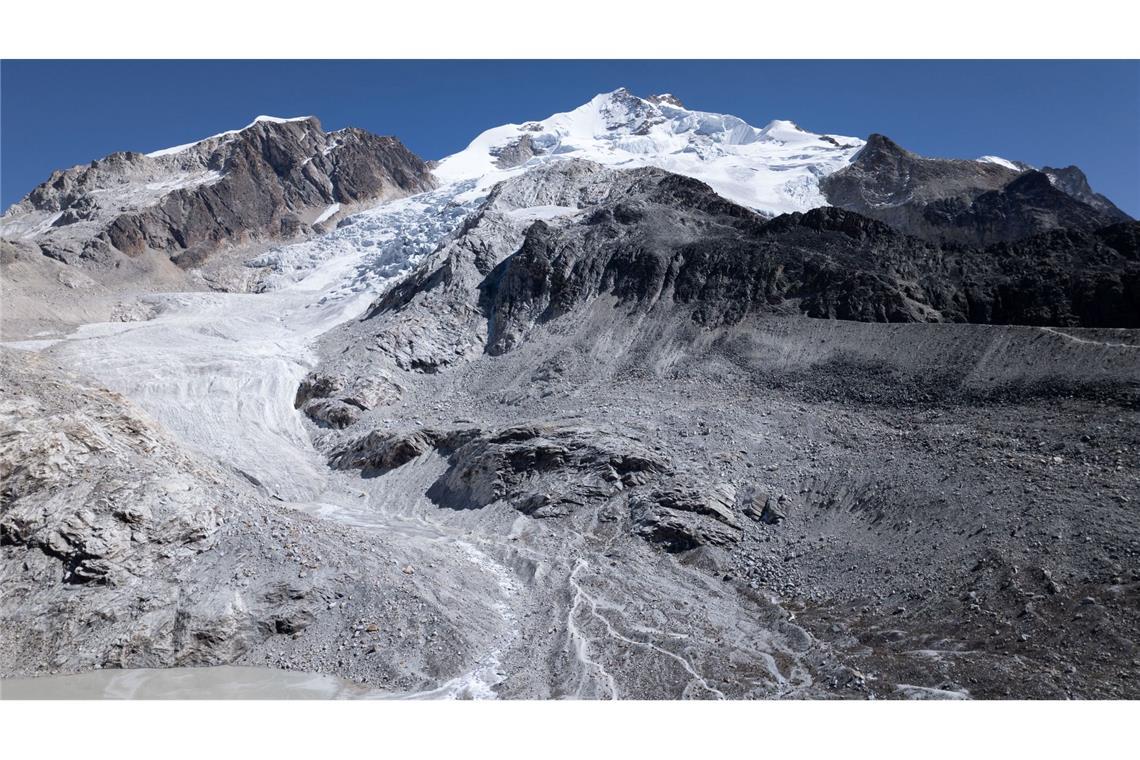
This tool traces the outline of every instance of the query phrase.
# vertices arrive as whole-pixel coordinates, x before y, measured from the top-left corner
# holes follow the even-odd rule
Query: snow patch
[[[578,214],[580,210],[576,207],[548,205],[508,210],[506,216],[519,221],[534,221],[541,220],[546,221]]]
[[[285,123],[309,120],[314,117],[306,116],[285,118],[263,115],[259,115],[250,123],[240,129],[230,130],[207,137],[197,141],[154,151],[146,154],[149,158],[156,158],[181,153],[205,142],[235,135],[252,127],[261,122],[278,123]]]
[[[35,212],[4,219],[0,226],[0,232],[4,237],[16,239],[32,239],[51,228],[63,215],[63,211],[53,213]]]
[[[1023,170],[1010,160],[998,156],[986,155],[976,159],[978,162],[994,164],[1019,172]]]
[[[341,203],[333,203],[326,208],[314,221],[313,224],[319,224],[325,221],[340,211],[341,207]]]

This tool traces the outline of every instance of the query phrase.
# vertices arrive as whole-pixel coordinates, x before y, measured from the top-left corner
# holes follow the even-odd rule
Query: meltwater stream
[[[311,347],[316,338],[338,324],[360,315],[388,283],[412,268],[460,223],[471,207],[454,203],[456,195],[471,188],[458,185],[383,205],[353,217],[349,224],[321,237],[273,250],[253,263],[274,268],[273,289],[257,295],[202,292],[152,295],[156,316],[145,322],[88,324],[64,340],[21,347],[49,352],[55,360],[126,396],[146,410],[184,444],[228,466],[279,499],[328,519],[430,540],[456,540],[483,569],[498,576],[501,569],[478,549],[441,532],[443,527],[373,511],[363,514],[358,492],[349,495],[331,474],[313,447],[294,404],[297,386],[316,360]],[[499,679],[496,650],[482,657],[476,669],[423,694],[395,695],[375,691],[329,676],[259,668],[236,667],[110,670],[74,675],[8,680],[0,683],[1,698],[173,698],[494,697],[491,688]]]

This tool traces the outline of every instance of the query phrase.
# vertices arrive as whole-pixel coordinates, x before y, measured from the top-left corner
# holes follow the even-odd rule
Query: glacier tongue
[[[352,217],[350,223],[323,236],[274,249],[249,263],[271,269],[266,292],[258,294],[200,292],[149,295],[159,314],[146,322],[88,324],[53,348],[56,356],[141,405],[183,442],[232,467],[285,501],[312,501],[324,488],[327,470],[312,446],[293,403],[299,383],[314,361],[310,346],[317,337],[337,324],[358,316],[385,286],[412,268],[463,220],[466,210],[451,200],[459,186],[393,201]]]
[[[818,187],[819,179],[844,167],[865,143],[858,138],[813,134],[788,121],[776,120],[759,129],[736,117],[686,109],[674,97],[643,99],[621,89],[596,96],[576,109],[540,121],[505,125],[482,132],[467,148],[440,161],[433,173],[444,183],[475,179],[472,199],[497,182],[549,161],[578,158],[620,168],[653,166],[704,181],[723,197],[769,215],[809,209],[827,204]]]

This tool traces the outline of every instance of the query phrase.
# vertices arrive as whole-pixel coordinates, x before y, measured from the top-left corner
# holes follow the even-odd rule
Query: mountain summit
[[[623,87],[612,92],[600,94],[575,109],[537,121],[504,125],[483,132],[465,149],[440,161],[433,173],[443,182],[477,179],[480,189],[550,160],[580,158],[619,168],[651,166],[700,179],[726,198],[768,215],[805,210],[827,204],[819,189],[819,179],[845,167],[864,144],[859,138],[816,134],[803,130],[790,121],[775,120],[760,129],[735,116],[691,110],[671,93],[640,98]]]

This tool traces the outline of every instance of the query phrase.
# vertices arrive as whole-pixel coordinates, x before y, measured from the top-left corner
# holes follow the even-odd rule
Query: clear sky
[[[776,118],[789,119],[812,131],[858,136],[880,131],[907,148],[926,155],[971,158],[990,153],[1039,165],[1080,165],[1095,187],[1132,215],[1140,218],[1140,61],[239,61],[2,61],[0,67],[0,141],[4,209],[57,170],[122,150],[146,152],[195,140],[249,123],[255,115],[316,115],[329,130],[351,125],[398,137],[424,158],[440,158],[464,147],[481,130],[504,123],[538,119],[575,107],[597,94],[625,86],[638,95],[672,91],[690,108],[734,114],[759,127]]]

